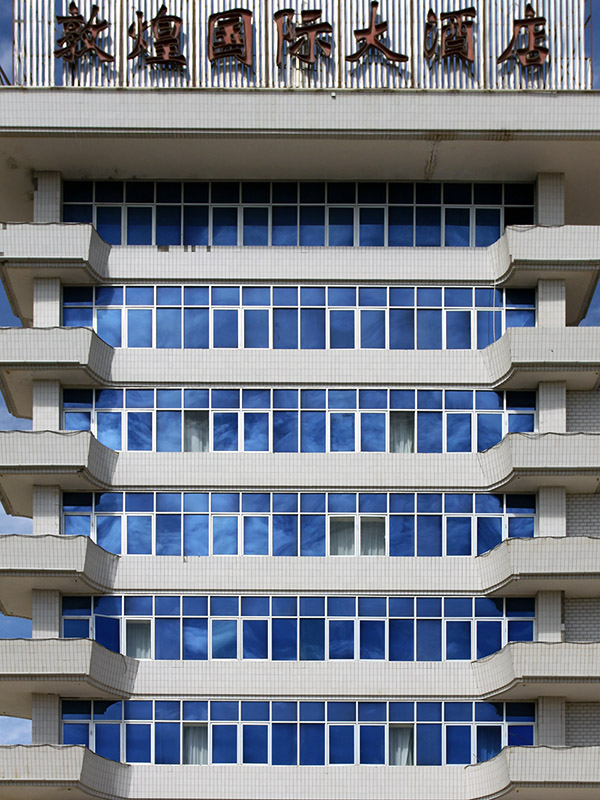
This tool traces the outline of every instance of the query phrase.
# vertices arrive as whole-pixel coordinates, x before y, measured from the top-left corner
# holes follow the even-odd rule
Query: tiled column
[[[564,173],[540,173],[537,177],[536,221],[538,225],[545,225],[549,226],[564,225],[565,189]]]
[[[536,599],[536,615],[537,641],[544,642],[560,642],[563,640],[562,631],[562,593],[559,591],[542,591],[537,594]]]
[[[59,486],[37,486],[33,485],[33,535],[60,534],[60,501],[61,495]]]
[[[59,278],[35,278],[33,282],[33,323],[35,327],[58,327],[61,322],[61,288]]]
[[[563,487],[540,487],[538,494],[538,505],[537,509],[538,527],[537,535],[542,536],[561,537],[566,536],[566,489]]]
[[[559,327],[564,328],[566,323],[566,289],[564,280],[555,280],[543,279],[538,281],[537,288],[537,323],[538,327]]]
[[[34,222],[38,223],[61,222],[61,173],[53,171],[42,171],[36,173],[34,177]]]
[[[560,697],[542,697],[538,699],[537,708],[537,744],[541,745],[556,746],[564,746],[566,742],[565,725],[565,699]]]
[[[60,635],[60,616],[61,612],[60,603],[60,592],[53,590],[42,590],[34,589],[32,592],[32,638],[58,638]]]
[[[44,430],[56,431],[60,430],[60,383],[57,381],[33,381],[33,430],[38,431],[46,431]]]
[[[566,383],[559,381],[544,381],[539,383],[538,388],[537,407],[538,405],[538,423],[537,428],[539,433],[557,433],[566,432]]]
[[[60,732],[60,701],[58,695],[44,694],[34,694],[32,696],[32,744],[59,744],[61,739]]]

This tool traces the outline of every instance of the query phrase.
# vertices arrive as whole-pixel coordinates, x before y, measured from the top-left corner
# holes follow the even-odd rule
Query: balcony
[[[323,275],[334,282],[359,283],[375,278],[380,282],[414,282],[416,274],[423,283],[491,284],[511,286],[533,286],[541,279],[564,279],[566,283],[567,325],[576,325],[586,312],[598,278],[600,235],[600,226],[510,227],[499,241],[487,248],[330,248],[226,247],[204,248],[173,246],[167,248],[143,247],[144,259],[134,260],[133,255],[139,248],[108,246],[89,224],[26,224],[4,223],[0,231],[0,275],[16,312],[29,327],[33,319],[33,279],[55,277],[68,284],[111,283],[143,280],[151,284],[166,281],[208,281],[225,274],[228,281],[295,282],[323,282]]]
[[[333,800],[340,797],[356,798],[377,796],[378,800],[428,800],[439,795],[440,787],[444,786],[444,800],[490,800],[503,797],[525,800],[562,800],[595,800],[600,790],[600,774],[598,770],[600,747],[508,747],[490,761],[472,766],[418,767],[401,767],[355,766],[347,769],[329,770],[322,767],[305,767],[225,766],[168,766],[126,765],[106,760],[81,746],[0,746],[0,799],[5,800],[31,800],[33,790],[36,800],[80,800],[91,797],[101,797],[110,800],[125,798],[145,800],[242,800],[250,793],[265,800],[276,800],[284,796],[294,800]]]

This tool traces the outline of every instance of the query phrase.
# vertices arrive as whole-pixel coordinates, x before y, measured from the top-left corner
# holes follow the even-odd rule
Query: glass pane
[[[330,545],[329,549],[330,555],[354,555],[355,550],[354,537],[354,517],[348,517],[346,518],[330,517]]]

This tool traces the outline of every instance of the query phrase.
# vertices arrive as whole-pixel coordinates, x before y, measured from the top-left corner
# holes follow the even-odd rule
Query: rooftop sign
[[[470,6],[460,0],[320,0],[97,0],[57,0],[55,16],[48,16],[49,0],[16,0],[14,72],[17,85],[42,86],[252,88],[353,88],[574,89],[589,88],[589,65],[585,58],[583,4],[580,0],[536,0],[535,5],[521,0],[482,0]]]

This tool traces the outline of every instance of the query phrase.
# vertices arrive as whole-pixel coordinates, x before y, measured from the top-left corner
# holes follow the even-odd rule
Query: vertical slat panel
[[[86,57],[72,65],[54,58],[55,43],[64,30],[55,21],[56,15],[68,16],[69,0],[14,0],[13,69],[15,84],[27,86],[126,86],[140,88],[193,87],[230,88],[261,87],[284,88],[334,88],[371,89],[375,88],[490,89],[591,89],[591,68],[585,53],[585,10],[583,0],[535,0],[532,4],[537,14],[546,18],[546,43],[550,51],[544,66],[523,68],[514,57],[499,66],[497,60],[512,38],[514,19],[524,19],[526,0],[470,0],[457,4],[456,0],[379,0],[377,20],[389,25],[382,41],[393,51],[410,56],[407,64],[387,60],[375,50],[368,51],[357,63],[345,59],[359,48],[354,30],[370,27],[371,0],[135,0],[96,0],[100,19],[106,19],[110,27],[99,37],[99,45],[116,58],[113,63],[101,64],[96,58]],[[182,17],[182,51],[188,61],[185,68],[147,66],[142,58],[127,59],[135,41],[127,35],[129,26],[135,22],[135,10],[141,10],[147,23],[155,16],[164,1],[168,12]],[[301,24],[301,10],[321,9],[321,20],[333,25],[331,58],[318,54],[312,67],[286,54],[282,68],[276,65],[277,33],[273,15],[278,9],[296,8],[295,25]],[[457,59],[424,59],[424,32],[429,7],[438,14],[471,4],[478,10],[474,28],[475,62],[470,66]],[[253,68],[249,68],[232,57],[209,62],[207,39],[210,14],[242,7],[252,11]],[[95,0],[78,0],[79,12],[88,20]],[[145,34],[154,55],[150,31]]]
[[[342,76],[343,88],[404,88],[412,86],[411,71],[413,54],[411,50],[410,24],[412,9],[411,0],[379,0],[376,22],[387,22],[387,31],[379,40],[395,53],[399,53],[409,57],[408,62],[396,62],[388,60],[381,52],[371,48],[356,62],[347,62],[346,57],[357,52],[360,46],[353,32],[369,28],[371,15],[371,0],[353,0],[341,4],[342,10],[340,22],[340,57]]]

